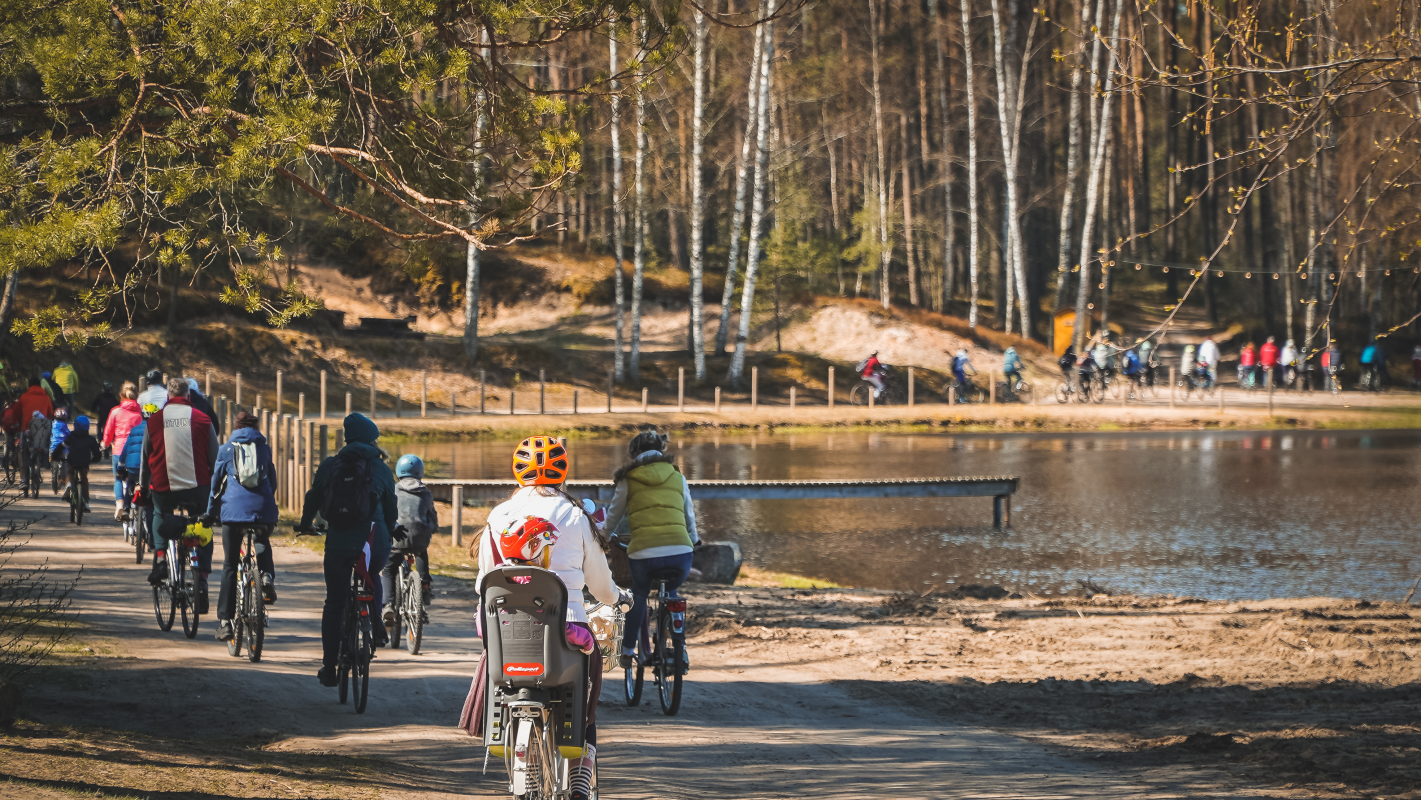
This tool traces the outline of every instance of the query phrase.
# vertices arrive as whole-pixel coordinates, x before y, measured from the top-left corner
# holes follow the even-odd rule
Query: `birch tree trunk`
[[[1075,322],[1075,342],[1078,352],[1085,344],[1089,326],[1087,308],[1092,282],[1090,277],[1094,228],[1105,156],[1104,146],[1106,139],[1105,130],[1108,126],[1113,88],[1113,73],[1116,49],[1112,48],[1106,64],[1103,93],[1098,105],[1093,97],[1099,63],[1096,57],[1101,49],[1102,38],[1098,32],[1092,59],[1092,103],[1090,116],[1093,122],[1090,161],[1085,199],[1085,210],[1080,243],[1080,270]],[[1120,25],[1122,0],[1116,0],[1111,37],[1117,39]],[[1104,0],[1097,5],[1097,13],[1103,12]]]
[[[966,99],[968,119],[968,174],[969,276],[970,286],[969,327],[975,329],[978,316],[979,284],[979,269],[977,177],[977,136],[973,62],[971,44],[971,0],[959,0],[962,17]]]
[[[643,75],[639,69],[636,74],[636,100],[634,172],[633,223],[635,227],[633,242],[633,271],[631,305],[632,326],[630,343],[629,370],[631,379],[639,385],[641,381],[639,366],[640,351],[641,307],[644,273],[644,255],[646,232],[646,173],[647,128],[645,94],[642,84]],[[644,58],[645,27],[647,22],[644,17],[639,22],[639,60]]]
[[[1007,50],[1014,56],[1014,15],[1010,14],[1005,21],[1002,17],[1000,0],[991,0],[995,62],[995,74],[998,93],[998,114],[1003,156],[1003,177],[1005,192],[1005,269],[1006,289],[1005,332],[1009,334],[1013,331],[1013,303],[1021,287],[1015,282],[1021,260],[1021,247],[1016,185],[1016,150],[1012,133],[1016,107],[1014,95],[1015,82]],[[1023,296],[1019,302],[1024,323],[1026,301]],[[1028,332],[1023,324],[1023,333]]]
[[[1080,89],[1082,64],[1079,58],[1072,70],[1068,117],[1066,171],[1066,183],[1063,194],[1059,223],[1057,280],[1053,309],[1058,312],[1064,303],[1068,280],[1075,194],[1079,168],[1081,103],[1082,95]],[[1087,30],[1092,20],[1089,0],[1079,0],[1078,30]]]
[[[771,63],[774,57],[774,22],[769,20],[765,24],[760,67],[760,88],[757,111],[756,142],[756,159],[745,278],[735,348],[728,375],[731,384],[738,387],[742,378],[752,313],[756,278],[761,249],[760,239],[764,220],[768,162],[768,141],[770,124],[769,101],[771,86]],[[767,18],[774,14],[775,0],[768,0],[765,6]]]
[[[614,375],[617,382],[625,380],[624,328],[626,306],[623,265],[623,249],[625,222],[623,203],[622,155],[620,145],[620,82],[614,79],[611,83],[611,105],[610,138],[613,164],[612,173],[615,329]],[[611,74],[616,75],[619,71],[615,25],[609,33],[610,62]]]
[[[462,341],[464,352],[469,359],[476,359],[479,351],[478,314],[481,290],[480,249],[471,241],[466,244],[466,270],[463,308],[465,319]],[[474,144],[476,156],[473,168],[473,189],[468,218],[471,227],[479,221],[476,207],[482,196],[484,173],[487,165],[482,153],[484,145],[483,139],[488,123],[487,105],[489,100],[487,91],[481,91],[478,96],[479,107],[477,111]],[[487,62],[491,56],[488,47],[488,32],[484,31],[481,38],[481,57]]]
[[[11,321],[14,315],[15,300],[21,269],[14,269],[6,279],[4,293],[0,301],[0,356],[7,352],[8,344],[11,339],[9,332]]]
[[[908,275],[910,304],[917,307],[920,303],[919,295],[917,262],[915,257],[912,212],[912,193],[909,156],[910,151],[909,126],[909,115],[906,111],[900,113],[901,141],[902,148],[901,169],[903,185],[903,214]]]
[[[878,26],[878,0],[868,0],[870,24],[872,82],[873,95],[878,188],[878,228],[880,251],[880,296],[882,307],[886,309],[890,307],[890,266],[892,251],[888,229],[888,205],[889,199],[887,191],[888,177],[887,171],[880,83],[879,31]]]
[[[735,278],[738,268],[740,241],[745,214],[745,198],[751,162],[751,150],[758,121],[759,77],[764,37],[763,28],[756,28],[754,36],[753,54],[747,84],[747,107],[746,124],[737,166],[734,203],[729,242],[729,249],[720,314],[719,326],[715,341],[715,352],[718,356],[724,352],[727,342],[731,309],[734,297]],[[760,19],[767,18],[767,0],[760,0]]]
[[[695,376],[697,381],[704,381],[706,373],[704,340],[703,257],[704,196],[702,176],[706,63],[705,54],[708,38],[708,24],[706,15],[697,9],[694,13],[694,40],[695,44],[693,93],[691,184],[691,241],[690,245],[692,342]]]
[[[944,41],[946,24],[939,18],[937,0],[928,0],[927,5],[936,48],[937,69],[939,77],[937,97],[941,124],[942,157],[941,169],[944,197],[944,232],[942,310],[946,311],[953,295],[954,281],[955,222],[952,189],[952,169],[953,141],[948,112],[948,99],[950,91],[950,74],[947,69]]]

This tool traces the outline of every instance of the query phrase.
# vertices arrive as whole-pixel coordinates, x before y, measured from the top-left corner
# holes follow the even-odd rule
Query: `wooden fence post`
[[[1170,409],[1174,410],[1176,399],[1175,395],[1176,385],[1176,368],[1172,365],[1169,369],[1169,395]]]
[[[453,498],[451,538],[451,544],[456,547],[462,546],[462,524],[463,486],[453,486]]]
[[[908,367],[908,406],[913,407],[915,403],[915,372],[913,367]]]
[[[235,374],[235,401],[240,407],[242,400],[242,387],[241,372],[237,371]]]
[[[790,399],[789,404],[791,410],[794,410],[796,405],[796,391],[797,387],[791,385],[789,396]]]
[[[573,416],[578,414],[579,396],[580,390],[574,389],[572,409]]]
[[[714,409],[715,413],[720,413],[721,409],[721,395],[722,391],[721,387],[718,386],[714,388]]]
[[[452,418],[457,416],[457,391],[451,391],[450,417]],[[482,403],[481,405],[481,414],[482,412]]]
[[[351,416],[353,405],[353,393],[348,391],[345,396],[345,416]]]
[[[678,412],[684,412],[684,400],[685,368],[681,366],[678,370]]]
[[[835,367],[831,365],[828,369],[827,396],[827,407],[831,409],[834,407],[835,396]]]
[[[642,405],[641,409],[642,413],[647,413],[649,401],[649,390],[647,387],[643,387],[642,392]]]
[[[397,388],[395,394],[395,414],[396,418],[402,417],[402,392]]]
[[[485,414],[486,393],[486,371],[481,369],[479,375],[480,394],[479,407],[479,414]],[[453,402],[451,399],[451,408],[453,408]],[[455,413],[451,411],[451,417]]]
[[[540,368],[539,373],[539,414],[541,415],[546,414],[545,403],[545,370]]]
[[[328,440],[329,432],[328,425],[322,424],[319,428],[319,451],[320,463],[324,463],[328,455]]]
[[[320,400],[319,404],[320,414],[320,419],[327,420],[327,371],[321,369],[320,374]]]
[[[283,371],[279,370],[276,373],[276,380],[275,411],[278,415],[282,414],[284,410],[283,403]]]
[[[752,411],[758,409],[758,367],[752,367],[751,394],[751,405]]]
[[[427,383],[428,374],[426,369],[421,376],[421,409],[420,414],[421,418],[427,417],[427,404],[428,400]]]
[[[300,392],[298,395],[298,418],[304,419],[305,417],[304,403],[305,404],[304,392]]]
[[[611,413],[613,408],[612,404],[613,400],[614,382],[614,373],[609,371],[608,376],[606,397],[607,399],[607,412]]]
[[[211,370],[205,370],[204,396],[209,399],[212,397],[211,388],[211,377],[212,373]]]
[[[510,417],[516,413],[515,408],[516,410],[515,402],[516,390],[510,387],[509,392],[509,411]]]
[[[995,405],[996,399],[996,392],[995,371],[989,369],[989,405]]]
[[[369,400],[370,418],[375,419],[377,410],[376,403],[376,394],[377,372],[372,370],[370,381]]]

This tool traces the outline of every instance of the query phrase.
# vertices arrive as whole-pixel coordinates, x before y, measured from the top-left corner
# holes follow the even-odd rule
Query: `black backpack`
[[[330,526],[337,528],[347,528],[369,523],[374,513],[374,493],[369,459],[360,453],[345,449],[335,457],[326,494],[320,509],[321,515]]]

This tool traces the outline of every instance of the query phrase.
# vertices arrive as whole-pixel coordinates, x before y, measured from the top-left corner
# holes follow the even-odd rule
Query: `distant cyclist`
[[[108,417],[112,410],[121,404],[121,400],[115,393],[112,383],[104,382],[100,393],[91,404],[93,411],[94,430],[101,440],[106,430]]]
[[[1076,366],[1076,355],[1073,346],[1068,345],[1061,357],[1057,361],[1058,367],[1062,374],[1066,384],[1069,385],[1073,382]]]
[[[1014,346],[1007,348],[1004,355],[1003,366],[1004,378],[1014,393],[1021,390],[1023,383],[1022,371],[1023,364]]]
[[[120,389],[121,399],[116,407],[109,412],[107,421],[102,430],[101,446],[109,449],[112,454],[112,466],[115,477],[114,491],[115,505],[115,520],[122,520],[129,496],[118,474],[124,465],[123,453],[131,432],[142,426],[144,418],[142,411],[136,400],[136,386],[130,382],[125,382]],[[141,445],[141,430],[139,441]]]
[[[672,597],[689,574],[694,548],[700,542],[690,490],[686,480],[665,450],[669,440],[655,429],[638,433],[628,444],[629,462],[614,472],[614,495],[606,520],[606,528],[615,535],[624,517],[627,523],[627,552],[632,575],[633,608],[626,618],[621,651],[621,666],[630,667],[635,651],[634,646],[646,613],[647,600],[651,587],[651,572],[658,570],[674,570],[677,576],[666,584]],[[677,645],[684,645],[684,634],[672,631]]]
[[[1200,345],[1198,351],[1198,360],[1208,366],[1208,385],[1212,386],[1218,383],[1218,367],[1221,355],[1217,344],[1211,336],[1206,336],[1204,340]]]
[[[149,371],[145,377],[146,388],[138,395],[137,400],[140,407],[151,404],[161,410],[168,403],[168,392],[163,380],[163,373],[156,368]]]
[[[343,426],[346,444],[337,454],[320,465],[305,496],[299,530],[309,532],[318,511],[327,524],[323,569],[326,589],[321,621],[323,664],[317,675],[322,687],[337,686],[336,666],[351,577],[358,558],[363,558],[369,544],[368,571],[372,577],[384,567],[392,546],[392,530],[396,527],[398,512],[393,476],[375,442],[380,434],[377,424],[362,414],[353,413],[344,418]],[[373,625],[373,633],[378,647],[389,642],[383,625]],[[383,604],[383,588],[377,579],[371,588],[376,608]]]
[[[69,481],[69,476],[64,456],[64,444],[71,431],[68,421],[68,408],[62,405],[56,405],[51,426],[49,450],[49,458],[52,463],[64,464],[62,479],[65,483],[64,496],[67,500],[70,488]]]
[[[144,425],[138,490],[154,506],[154,522],[152,529],[155,561],[148,580],[156,586],[168,575],[167,548],[169,539],[182,536],[177,513],[180,508],[188,509],[195,518],[207,508],[218,443],[211,420],[203,413],[193,408],[188,401],[189,385],[182,378],[172,378],[167,385],[168,403],[152,415]],[[207,576],[211,573],[212,543],[199,549],[199,573],[197,584],[196,613],[208,614]]]
[[[395,471],[395,492],[398,506],[397,525],[407,532],[406,537],[394,540],[391,555],[382,573],[382,584],[388,610],[384,612],[383,620],[387,628],[393,628],[396,613],[394,609],[395,578],[406,553],[413,554],[415,569],[420,577],[423,602],[427,607],[433,599],[427,551],[433,535],[440,528],[431,490],[423,483],[425,464],[416,454],[405,454],[397,461]]]
[[[1273,336],[1268,336],[1265,343],[1259,348],[1260,384],[1266,381],[1273,386],[1277,386],[1280,378],[1278,373],[1279,361],[1279,349],[1276,344]]]
[[[218,449],[211,482],[211,493],[205,516],[222,525],[224,561],[217,611],[218,626],[217,639],[224,642],[232,639],[236,600],[237,571],[246,527],[257,526],[261,529],[255,537],[257,562],[264,602],[275,603],[277,598],[274,577],[274,564],[269,535],[278,521],[278,510],[275,498],[277,478],[268,442],[259,430],[257,417],[244,409],[233,421],[234,430],[230,440]]]
[[[968,395],[969,375],[974,376],[978,373],[971,363],[966,349],[959,349],[953,358],[952,369],[956,385],[959,402],[967,402]]]
[[[85,511],[89,512],[89,468],[94,462],[102,458],[103,452],[96,439],[91,435],[89,417],[81,415],[75,418],[73,431],[69,434],[62,449],[67,469],[67,484],[64,497],[67,501],[73,492],[79,492],[80,501]]]
[[[880,361],[878,357],[878,351],[874,351],[869,357],[856,366],[862,378],[874,386],[874,399],[881,399],[885,388],[885,379],[888,369],[887,365]]]
[[[121,448],[115,446],[115,474],[117,487],[123,496],[123,504],[119,520],[126,521],[130,513],[136,486],[142,467],[142,448],[146,419],[158,411],[156,406],[150,404],[142,407],[140,420],[130,428]],[[145,516],[146,530],[152,530],[152,510],[150,505],[143,512]]]

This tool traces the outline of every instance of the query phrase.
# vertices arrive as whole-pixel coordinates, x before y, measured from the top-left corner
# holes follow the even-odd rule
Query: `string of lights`
[[[1132,265],[1137,272],[1147,267],[1161,270],[1161,274],[1167,274],[1173,269],[1188,273],[1190,277],[1196,276],[1203,269],[1185,264],[1172,264],[1139,260],[1128,260],[1118,266],[1125,267]],[[1271,273],[1253,270],[1210,267],[1207,271],[1212,272],[1218,277],[1233,274],[1243,275],[1245,279],[1252,279],[1256,271],[1260,278],[1270,277],[1275,280],[1280,279],[1283,273],[1275,271]],[[1342,275],[1354,274],[1360,278],[1366,273],[1390,276],[1393,271],[1406,271],[1402,269],[1384,268],[1379,267],[1356,270],[1346,270]],[[1308,280],[1309,274],[1306,270],[1295,273],[1303,280]],[[1338,280],[1339,272],[1327,273],[1327,280]],[[1106,269],[1117,267],[1117,262],[1113,260],[1105,264]],[[1421,267],[1415,267],[1410,270],[1421,275]],[[1070,272],[1079,272],[1079,265],[1076,265]]]

